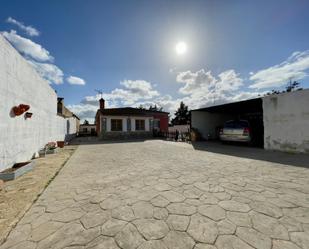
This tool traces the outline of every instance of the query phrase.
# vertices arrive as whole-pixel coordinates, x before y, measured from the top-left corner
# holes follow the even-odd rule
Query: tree
[[[299,90],[303,90],[303,88],[300,88],[300,83],[296,81],[293,81],[292,83],[291,79],[285,88],[286,89],[282,91],[278,90],[270,90],[272,91],[265,94],[266,95],[272,95],[279,94],[287,92],[297,91]]]
[[[138,108],[138,109],[145,110],[146,109],[141,103]]]
[[[293,81],[293,83],[290,79],[290,82],[288,84],[286,88],[286,92],[290,92],[296,90],[300,90],[300,83],[296,81]]]
[[[161,107],[157,107],[156,103],[154,106],[150,105],[149,110],[152,111],[163,111],[163,108]]]
[[[185,125],[190,123],[190,112],[188,110],[188,106],[187,106],[182,102],[181,101],[180,106],[175,113],[175,117],[171,120],[171,123],[174,125]]]
[[[88,120],[84,120],[84,124],[83,122],[84,125],[89,125],[89,121]]]

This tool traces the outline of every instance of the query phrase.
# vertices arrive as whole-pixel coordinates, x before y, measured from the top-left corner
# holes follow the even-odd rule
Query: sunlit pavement
[[[234,248],[269,248],[280,249],[309,248],[309,168],[281,164],[252,157],[237,156],[203,150],[188,144],[152,140],[154,141],[112,143],[85,145],[80,146],[63,169],[13,231],[1,248],[68,248],[72,249],[91,248],[144,248],[195,249]],[[262,153],[262,150],[256,149],[256,153]]]

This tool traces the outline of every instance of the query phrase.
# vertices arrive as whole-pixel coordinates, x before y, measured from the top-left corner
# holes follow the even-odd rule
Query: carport
[[[253,144],[256,146],[263,147],[264,134],[263,117],[263,108],[262,97],[253,99],[225,104],[212,106],[191,111],[191,128],[197,129],[201,134],[204,139],[209,140],[217,140],[219,137],[219,131],[223,126],[224,122],[235,119],[241,119],[248,120],[250,124],[252,132],[253,140]]]

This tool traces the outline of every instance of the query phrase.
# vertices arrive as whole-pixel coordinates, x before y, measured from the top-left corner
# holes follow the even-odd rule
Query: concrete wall
[[[217,130],[216,132],[217,127],[222,126],[223,126],[224,122],[233,119],[234,117],[233,115],[217,113],[211,113],[204,111],[192,111],[191,114],[191,127],[197,129],[201,134],[204,139],[217,139]]]
[[[267,96],[263,98],[263,108],[264,130],[264,148],[271,150],[278,150],[292,152],[304,152],[309,153],[309,90],[303,90],[284,94]]]
[[[74,117],[66,119],[57,115],[57,96],[55,92],[49,85],[47,81],[43,80],[26,60],[0,35],[0,125],[0,171],[11,166],[15,163],[30,160],[33,155],[49,141],[63,140],[70,137],[76,133],[76,120]],[[25,104],[30,105],[30,110],[33,114],[32,119],[25,119],[23,115],[14,117],[11,112],[12,107],[21,104]]]

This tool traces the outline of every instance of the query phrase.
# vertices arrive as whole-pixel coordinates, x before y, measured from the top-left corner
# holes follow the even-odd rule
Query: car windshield
[[[239,128],[237,129],[242,128],[249,127],[249,123],[246,121],[229,121],[225,123],[224,128],[237,128],[235,129]]]

